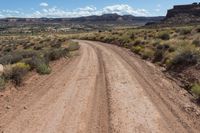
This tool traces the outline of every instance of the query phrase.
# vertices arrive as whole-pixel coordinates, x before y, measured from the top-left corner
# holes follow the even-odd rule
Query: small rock
[[[199,116],[200,116],[200,111],[196,111],[196,115]]]
[[[25,111],[27,108],[25,105],[24,107]]]
[[[195,110],[193,106],[192,108],[192,106],[188,104],[184,106],[184,110],[189,113],[190,112],[194,112]]]
[[[10,106],[6,106],[6,109],[11,109],[11,107]]]

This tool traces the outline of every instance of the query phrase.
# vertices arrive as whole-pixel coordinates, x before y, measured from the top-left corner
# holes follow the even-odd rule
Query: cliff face
[[[184,5],[177,5],[173,7],[173,9],[168,10],[165,20],[165,22],[170,23],[187,23],[196,22],[200,22],[200,3],[192,3],[194,4]]]

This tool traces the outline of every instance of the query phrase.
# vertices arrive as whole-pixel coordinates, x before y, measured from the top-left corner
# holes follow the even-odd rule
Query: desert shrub
[[[159,62],[163,61],[163,59],[165,55],[165,54],[168,50],[169,52],[170,46],[169,44],[158,44],[155,51],[153,58],[153,62],[156,63],[154,62]]]
[[[162,39],[163,40],[169,40],[170,38],[170,37],[169,33],[165,32],[161,32],[158,36],[158,38]]]
[[[199,33],[200,33],[200,27],[199,25],[196,29],[196,32]]]
[[[181,70],[181,68],[186,68],[184,67],[191,66],[197,64],[200,58],[200,54],[198,50],[195,49],[195,47],[189,46],[183,46],[179,49],[178,49],[172,58],[168,67],[170,69],[174,69],[178,70],[177,69]]]
[[[131,33],[130,38],[130,39],[135,40],[135,38],[136,38],[134,33]]]
[[[11,54],[8,54],[0,58],[0,64],[6,65],[7,64],[12,64],[17,62],[23,59],[23,56],[18,54],[13,54],[15,53]]]
[[[196,38],[198,39],[193,40],[192,44],[193,44],[198,47],[200,47],[200,39]]]
[[[35,45],[33,49],[36,50],[40,50],[44,47],[41,45],[37,44],[36,47]]]
[[[142,44],[142,40],[137,39],[134,44],[136,46]]]
[[[154,51],[150,49],[148,49],[146,48],[142,53],[142,58],[144,59],[148,59],[153,57],[154,53]]]
[[[151,44],[155,47],[157,47],[159,44],[160,46],[160,41],[156,41]]]
[[[157,49],[166,51],[167,50],[170,48],[169,44],[160,44],[158,45],[157,45],[156,49],[157,47]]]
[[[40,52],[33,50],[24,50],[22,51],[18,51],[14,53],[16,55],[20,55],[24,58],[29,58],[34,56],[38,54]]]
[[[51,73],[51,69],[48,65],[44,63],[39,63],[41,64],[37,64],[36,71],[40,74],[44,75],[45,74],[50,74]]]
[[[180,31],[181,36],[182,35],[186,35],[191,33],[192,29],[190,28],[182,28]]]
[[[40,74],[48,74],[52,71],[51,70],[48,64],[48,59],[47,59],[44,57],[38,56],[34,56],[36,57],[33,57],[27,60],[25,60],[26,63],[30,65],[31,69],[36,69],[36,71]]]
[[[62,45],[61,41],[55,41],[57,42],[53,42],[51,45],[51,47],[56,48],[60,48]]]
[[[70,51],[74,51],[79,49],[80,48],[80,44],[79,46],[78,42],[69,41],[68,44],[68,50]]]
[[[169,53],[171,53],[175,51],[176,49],[174,47],[170,46],[168,50]]]
[[[10,80],[14,80],[13,81],[16,85],[20,85],[22,82],[22,80],[26,73],[29,71],[30,67],[28,64],[22,63],[17,63],[13,65],[12,68],[12,73],[10,78],[12,79]]]
[[[131,49],[131,51],[137,54],[140,54],[141,50],[142,52],[144,48],[140,46],[133,46]]]
[[[3,51],[6,52],[11,52],[12,50],[12,48],[10,47],[6,47],[6,49],[5,47]]]
[[[4,89],[5,87],[5,80],[3,76],[0,76],[0,90]]]
[[[157,62],[161,62],[163,60],[165,52],[165,50],[161,49],[156,49],[156,50],[153,57],[153,61],[154,63]]]
[[[200,85],[199,84],[195,84],[193,85],[191,90],[193,94],[197,96],[199,99],[200,97]]]
[[[130,37],[131,36],[129,36],[125,34],[122,36],[121,35],[121,39],[123,43],[128,43],[132,41]]]
[[[1,57],[0,58],[0,64],[4,64],[4,65],[8,64],[12,64],[16,63],[20,61],[24,58],[28,58],[36,55],[38,53],[32,50],[23,50],[25,51],[20,51],[12,52]]]
[[[55,50],[51,50],[48,54],[49,58],[48,56],[49,60],[56,60],[62,58],[60,57],[65,57],[68,53],[68,49],[53,49]]]

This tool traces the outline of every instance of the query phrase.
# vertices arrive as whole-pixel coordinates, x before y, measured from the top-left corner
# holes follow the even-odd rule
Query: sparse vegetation
[[[170,38],[170,37],[169,33],[165,32],[161,32],[163,33],[160,33],[158,37],[163,40],[169,40]]]
[[[23,78],[28,71],[30,70],[30,66],[28,64],[22,63],[19,62],[19,63],[14,64],[12,67],[11,80],[13,80],[13,82],[17,85],[21,85]]]
[[[5,87],[5,80],[3,76],[0,76],[0,90],[4,89]]]
[[[141,50],[142,52],[144,48],[140,46],[133,46],[131,49],[131,51],[137,54],[140,54]]]
[[[20,36],[18,37],[7,36],[5,37],[0,37],[0,64],[4,65],[4,69],[3,74],[0,78],[0,89],[3,89],[7,81],[11,81],[16,85],[21,85],[23,81],[24,77],[29,71],[36,70],[37,73],[42,74],[49,74],[51,73],[51,69],[49,63],[51,61],[57,60],[63,57],[66,57],[70,55],[70,51],[74,51],[79,49],[80,45],[76,42],[69,41],[64,37],[52,36],[48,37],[38,36],[29,36],[21,38]],[[67,49],[64,45],[68,45]]]
[[[148,49],[146,48],[142,53],[142,58],[145,59],[151,59],[153,57],[154,53],[154,51],[150,49]]]
[[[178,49],[171,60],[169,67],[171,69],[182,70],[182,68],[183,68],[197,64],[200,58],[200,54],[199,51],[194,48],[195,47],[189,46],[183,46],[179,49]]]
[[[73,38],[79,38],[87,40],[92,40],[105,42],[114,44],[118,46],[123,47],[130,49],[134,53],[140,55],[143,59],[151,61],[166,68],[166,70],[170,72],[174,72],[178,74],[185,70],[186,70],[192,67],[192,69],[200,67],[194,67],[200,64],[200,43],[198,33],[199,35],[199,27],[193,26],[183,26],[185,27],[169,28],[171,27],[157,29],[149,28],[140,28],[128,29],[112,30],[112,32],[104,32],[96,33],[81,34]],[[190,76],[185,75],[184,80],[188,80],[187,82],[193,83],[200,80],[199,78],[195,78],[195,74],[191,81]],[[198,71],[197,69],[192,71]]]
[[[181,36],[182,35],[186,35],[191,33],[192,29],[193,28],[187,27],[186,28],[182,28],[180,31]]]
[[[192,87],[192,89],[191,89],[193,94],[197,96],[199,99],[200,97],[200,85],[195,83]]]
[[[69,41],[68,48],[66,48],[70,51],[74,51],[79,49],[80,47],[78,43],[77,42]]]
[[[46,64],[41,62],[41,63],[38,64],[36,68],[37,72],[41,74],[50,74],[51,72],[51,68]]]

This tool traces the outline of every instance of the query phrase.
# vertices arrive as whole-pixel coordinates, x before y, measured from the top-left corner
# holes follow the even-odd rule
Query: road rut
[[[29,79],[28,83],[21,87],[20,91],[7,95],[2,92],[3,96],[0,100],[0,131],[7,133],[143,133],[194,132],[198,132],[199,128],[199,118],[189,116],[181,107],[182,104],[190,102],[189,100],[178,93],[178,91],[173,91],[166,94],[174,85],[165,78],[154,75],[154,73],[161,75],[156,71],[154,67],[150,66],[145,62],[137,58],[130,55],[124,50],[115,46],[97,42],[83,41],[79,41],[81,46],[79,56],[74,57],[69,61],[62,61],[54,66],[53,73],[45,77],[37,77],[37,80]],[[172,96],[178,98],[173,100]]]

